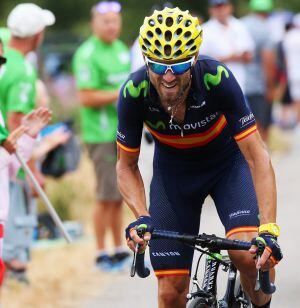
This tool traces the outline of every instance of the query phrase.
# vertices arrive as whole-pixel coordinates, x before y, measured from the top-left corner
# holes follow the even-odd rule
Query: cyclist
[[[254,291],[257,268],[270,269],[271,279],[274,279],[274,266],[282,257],[277,240],[279,229],[276,223],[276,189],[274,173],[268,152],[257,131],[254,117],[246,103],[241,89],[229,69],[223,64],[211,58],[201,56],[196,59],[202,40],[202,30],[197,19],[191,16],[188,11],[166,8],[161,11],[155,11],[150,17],[146,17],[140,31],[139,40],[146,65],[132,74],[121,89],[118,105],[118,155],[117,172],[119,188],[124,198],[136,217],[135,221],[128,226],[126,233],[128,246],[133,250],[136,243],[145,245],[150,238],[153,227],[194,234],[198,233],[202,203],[207,195],[211,195],[215,203],[219,216],[225,228],[227,237],[251,241],[256,244],[258,233],[267,245],[260,260],[255,264],[253,257],[249,252],[229,251],[230,257],[241,273],[241,279],[244,289],[250,296],[255,307],[269,307],[271,298],[260,291]],[[150,253],[151,261],[158,280],[158,297],[159,307],[185,307],[185,296],[188,290],[190,269],[192,264],[193,250],[172,241],[151,241]],[[155,151],[153,165],[153,177],[150,190],[150,208],[148,213],[145,200],[144,187],[138,166],[141,135],[144,122],[155,139]],[[137,235],[136,226],[146,223],[148,231],[143,240]],[[251,248],[251,253],[256,254],[255,245]]]

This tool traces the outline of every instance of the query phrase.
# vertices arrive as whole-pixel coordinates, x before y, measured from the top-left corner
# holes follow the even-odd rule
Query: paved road
[[[276,283],[278,291],[273,298],[272,308],[293,308],[300,307],[300,301],[298,292],[300,292],[300,271],[298,263],[299,255],[298,247],[299,243],[300,224],[299,219],[300,215],[300,183],[299,179],[300,171],[300,136],[295,140],[293,150],[288,154],[284,156],[274,158],[275,171],[277,176],[278,196],[278,222],[282,230],[280,238],[280,243],[284,252],[284,258],[277,270],[277,279]],[[106,286],[99,291],[99,296],[85,302],[81,307],[88,308],[94,308],[98,307],[105,308],[137,308],[142,306],[144,308],[152,308],[157,307],[156,299],[157,295],[156,280],[153,274],[148,279],[133,278],[129,278],[129,275],[120,275],[113,278],[108,282]],[[219,235],[223,235],[223,229],[217,217],[213,204],[210,199],[207,199],[204,206],[201,224],[201,232],[214,233]],[[151,154],[151,149],[144,147],[144,154],[148,158]],[[218,278],[221,281],[226,279],[226,276],[222,275]],[[147,180],[152,174],[144,173]],[[222,294],[222,289],[220,289],[218,294]]]

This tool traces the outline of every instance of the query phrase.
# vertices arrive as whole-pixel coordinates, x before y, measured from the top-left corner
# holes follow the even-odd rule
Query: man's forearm
[[[117,164],[117,173],[118,183],[119,189],[125,201],[128,205],[136,217],[143,215],[149,215],[146,205],[146,201],[144,185],[138,166],[138,165],[123,168]]]
[[[277,201],[276,194],[277,196],[274,171],[272,165],[270,161],[268,162],[259,161],[255,162],[253,168],[251,168],[251,171],[255,188],[256,193],[258,202],[260,219],[260,224],[270,223],[276,222],[276,215]]]
[[[275,84],[275,72],[276,74],[275,65],[276,62],[275,57],[275,53],[271,50],[265,50],[261,53],[262,59],[262,66],[265,78],[266,86],[267,91],[273,91]]]
[[[94,90],[80,90],[78,94],[79,95],[79,99],[82,104],[83,105],[87,107],[93,107],[95,108],[104,106],[112,103],[117,101],[118,97],[118,91],[114,91]]]

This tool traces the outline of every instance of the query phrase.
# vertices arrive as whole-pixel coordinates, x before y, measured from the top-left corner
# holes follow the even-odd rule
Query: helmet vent
[[[183,15],[179,15],[177,18],[177,24],[179,24],[183,19]]]
[[[144,45],[142,45],[143,52],[144,50],[146,53],[147,49],[145,45]]]
[[[167,27],[171,27],[173,25],[174,21],[172,17],[167,17],[166,21],[166,25]]]
[[[150,47],[151,45],[152,44],[148,41],[150,40],[144,39],[144,42],[147,47]]]
[[[177,50],[174,54],[177,58],[179,56],[183,53],[182,52],[181,50]]]
[[[164,48],[164,52],[166,56],[170,56],[171,55],[172,47],[169,45],[165,45]]]
[[[163,19],[162,15],[158,15],[157,18],[158,21],[161,25],[163,21]]]
[[[192,23],[192,21],[191,20],[187,20],[185,23],[185,27],[189,27]]]
[[[177,36],[178,36],[182,33],[182,29],[180,28],[179,27],[176,31]]]
[[[161,52],[159,50],[155,49],[154,52],[154,53],[156,56],[161,57]]]
[[[189,40],[186,44],[188,46],[192,45],[194,43],[194,39]]]
[[[180,47],[182,45],[182,41],[181,40],[177,40],[175,44],[176,47]]]
[[[189,50],[194,51],[197,49],[197,46],[195,45]]]
[[[165,34],[165,40],[168,42],[170,42],[172,38],[172,32],[170,31],[166,31]]]
[[[152,19],[150,19],[148,23],[149,23],[149,25],[153,27],[154,25],[155,27],[155,21]]]
[[[161,44],[159,40],[155,40],[155,45],[159,50],[161,48]]]
[[[154,35],[152,31],[147,31],[147,34],[148,38],[153,38]]]
[[[186,31],[188,32],[185,32],[184,36],[185,38],[189,38],[192,34],[190,31]]]
[[[156,28],[155,31],[159,36],[163,33],[162,32],[160,28]]]

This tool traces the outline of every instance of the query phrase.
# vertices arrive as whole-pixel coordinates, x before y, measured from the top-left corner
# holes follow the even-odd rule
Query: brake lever
[[[133,277],[135,276],[136,270],[136,261],[138,248],[139,244],[137,242],[135,246],[134,254],[131,267],[130,272],[130,276]]]
[[[141,246],[140,244],[136,243],[135,246],[134,254],[131,266],[130,272],[130,276],[133,277],[135,276],[136,270],[136,262],[138,251]],[[139,237],[143,238],[143,233],[144,233],[142,229],[138,229],[137,232]]]

